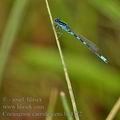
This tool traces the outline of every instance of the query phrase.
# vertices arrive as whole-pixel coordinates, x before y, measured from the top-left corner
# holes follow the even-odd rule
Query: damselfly
[[[96,55],[103,61],[106,63],[108,63],[108,62],[107,58],[102,55],[99,53],[99,48],[95,45],[97,44],[95,44],[83,36],[81,35],[77,35],[74,31],[73,32],[69,26],[58,18],[57,17],[54,21],[56,25],[64,30],[68,33],[72,35],[78,40],[79,40],[90,50]]]

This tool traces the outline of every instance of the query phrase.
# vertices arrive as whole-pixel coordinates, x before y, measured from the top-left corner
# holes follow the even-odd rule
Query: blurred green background
[[[62,31],[63,35],[59,38],[63,52],[65,60],[69,73],[75,96],[77,104],[78,110],[83,113],[80,117],[81,120],[105,120],[105,119],[116,101],[120,95],[120,36],[120,2],[117,0],[72,0],[49,0],[50,5],[52,14],[54,18],[58,17],[69,24],[74,31],[79,34],[83,35],[95,43],[96,43],[102,53],[108,58],[109,62],[108,64],[105,64],[73,37],[66,33],[67,32]],[[70,100],[62,66],[59,55],[51,25],[44,0],[25,0],[27,3],[23,3],[24,0],[0,0],[0,45],[3,46],[0,59],[1,65],[7,64],[2,67],[0,79],[1,87],[1,99],[3,96],[10,97],[23,97],[27,96],[38,97],[38,96],[42,98],[42,103],[45,107],[44,112],[47,111],[48,106],[51,92],[55,89],[59,93],[61,90],[65,92],[70,105],[71,106]],[[64,111],[62,103],[58,94],[55,107],[53,108],[55,112],[62,112]],[[1,120],[16,120],[20,118],[23,120],[32,120],[35,118],[26,117],[8,117],[6,118],[1,116]],[[68,118],[64,117],[53,117],[53,120],[65,120]],[[120,120],[120,114],[117,115],[115,120]],[[40,117],[39,120],[45,119],[45,117]],[[21,8],[22,4],[27,4],[23,7],[25,8]],[[10,101],[8,104],[12,104]]]

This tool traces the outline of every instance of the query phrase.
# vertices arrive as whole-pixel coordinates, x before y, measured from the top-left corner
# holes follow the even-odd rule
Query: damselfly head
[[[57,18],[54,20],[57,24],[60,20],[60,18]]]

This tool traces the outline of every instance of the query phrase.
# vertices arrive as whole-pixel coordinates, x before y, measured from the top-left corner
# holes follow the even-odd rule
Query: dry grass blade
[[[48,117],[47,115],[46,120],[52,120],[55,106],[56,104],[58,94],[58,90],[54,88],[55,89],[52,89],[50,96],[48,107],[47,114],[48,112]],[[50,112],[50,116],[49,114]]]
[[[120,96],[119,98],[113,107],[111,111],[106,119],[107,120],[113,120],[120,109]]]
[[[75,118],[77,120],[79,120],[79,117],[77,108],[75,100],[74,95],[72,88],[72,87],[68,73],[66,65],[64,59],[62,51],[58,37],[56,32],[53,20],[52,16],[48,2],[48,0],[44,0],[46,1],[46,5],[50,19],[52,26],[53,31],[55,36],[56,41],[59,52],[63,67],[66,80],[69,92],[72,104]]]

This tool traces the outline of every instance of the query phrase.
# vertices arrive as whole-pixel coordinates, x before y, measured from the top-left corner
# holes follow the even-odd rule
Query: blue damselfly
[[[83,36],[82,35],[78,35],[73,31],[71,29],[68,24],[65,23],[58,18],[57,17],[54,21],[56,25],[64,30],[68,33],[75,37],[76,39],[81,41],[84,45],[96,55],[103,61],[106,63],[108,63],[108,62],[107,58],[102,55],[99,53],[99,48],[95,45],[97,44],[95,44]]]

